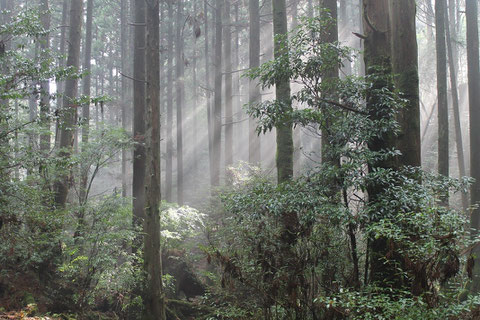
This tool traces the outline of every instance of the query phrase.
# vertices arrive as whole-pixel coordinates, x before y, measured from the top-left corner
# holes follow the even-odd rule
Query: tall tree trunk
[[[134,49],[133,58],[134,62],[133,69],[134,80],[133,99],[133,134],[136,144],[134,148],[133,165],[133,177],[132,188],[134,225],[140,225],[145,216],[145,150],[144,146],[145,134],[145,13],[145,0],[133,0],[135,3],[135,19],[134,42]]]
[[[38,81],[32,81],[29,85],[30,92],[28,100],[29,112],[29,121],[32,122],[36,121],[38,115],[37,96],[37,87]],[[36,150],[36,148],[38,141],[38,135],[34,132],[28,132],[28,140],[29,146],[32,151]],[[38,61],[38,45],[36,45],[34,57],[34,60]],[[27,175],[32,175],[32,168],[27,170]]]
[[[293,211],[287,211],[282,213],[281,222],[282,224],[280,249],[288,271],[288,295],[294,297],[300,294],[301,283],[304,283],[303,275],[297,270],[298,263],[292,250],[297,240],[299,222],[297,213]],[[290,118],[284,116],[275,124],[277,151],[276,157],[277,175],[278,184],[290,181],[293,176],[293,144],[292,123]],[[288,53],[288,45],[280,39],[286,39],[288,31],[287,23],[286,0],[272,0],[273,25],[274,45],[274,58],[277,59]],[[291,110],[290,89],[290,80],[287,76],[283,76],[276,79],[275,84],[276,102],[281,105],[283,109],[289,111]],[[295,300],[287,308],[295,311],[295,319],[304,319],[306,311],[299,307]]]
[[[121,0],[121,10],[120,14],[121,26],[121,38],[120,42],[121,48],[121,73],[128,74],[126,71],[128,63],[128,56],[127,52],[128,44],[127,23],[128,5],[128,0]],[[127,85],[127,79],[122,76],[121,81],[121,103],[122,113],[121,117],[122,127],[125,132],[127,132],[127,96],[128,92]],[[127,149],[123,148],[122,151],[121,167],[122,183],[122,197],[127,197]]]
[[[450,44],[451,42],[453,59],[455,70],[457,71],[459,70],[458,65],[458,48],[457,44],[458,40],[457,17],[456,15],[458,11],[456,5],[457,5],[456,0],[448,0],[448,10],[446,20],[446,27],[448,26],[447,32],[448,32],[451,39]],[[454,75],[457,76],[457,74]]]
[[[208,11],[209,5],[207,0],[204,0],[204,12],[205,16],[204,25],[205,43],[204,41],[205,67],[206,104],[207,118],[207,128],[208,140],[209,162],[210,183],[213,187],[213,172],[214,174],[213,165],[213,130],[211,106],[211,84],[210,71],[209,40],[209,26]]]
[[[250,23],[249,30],[249,67],[252,69],[260,66],[260,17],[259,0],[249,0],[249,19]],[[260,137],[256,131],[257,124],[255,118],[251,117],[249,119],[249,163],[255,165],[260,165],[261,161],[261,152]],[[249,104],[253,105],[261,102],[261,94],[259,84],[256,79],[249,79]]]
[[[231,9],[230,0],[225,0],[225,9],[224,11],[225,15],[224,28],[223,33],[224,33],[225,77],[225,138],[224,142],[225,158],[225,170],[228,171],[228,167],[233,164],[233,110],[232,83],[233,79],[232,72],[232,54],[231,41],[232,43],[231,34]]]
[[[68,78],[65,83],[65,91],[63,99],[63,106],[61,112],[60,127],[61,131],[59,144],[60,150],[60,156],[65,159],[69,159],[73,150],[74,140],[73,134],[76,126],[76,115],[78,106],[75,101],[78,94],[78,82],[76,78]],[[72,0],[71,2],[69,38],[68,49],[67,67],[72,67],[78,70],[80,62],[80,52],[81,32],[83,13],[83,1]],[[59,207],[64,207],[66,202],[69,189],[70,179],[68,174],[64,174],[55,182],[55,204]]]
[[[321,11],[320,15],[332,20],[323,34],[322,42],[334,45],[338,42],[338,23],[337,0],[321,0],[320,5]],[[325,119],[325,126],[322,131],[321,140],[322,150],[321,148],[322,162],[335,166],[340,166],[340,159],[330,154],[329,147],[331,148],[331,125],[335,120],[335,116],[333,112],[326,110],[327,111],[324,115]],[[335,264],[331,263],[328,256],[330,252],[326,250],[325,267],[322,277],[322,285],[328,288],[332,288],[336,275]],[[334,63],[326,70],[322,81],[328,82],[337,81],[339,77],[339,63]],[[355,283],[358,284],[359,280],[358,269],[358,260],[356,251],[352,251],[354,265],[354,272],[353,274]],[[338,101],[338,97],[334,89],[321,93],[329,100]],[[350,224],[349,229],[351,230],[350,235],[352,246],[352,250],[356,247],[356,240],[354,232],[355,228],[354,224]],[[340,202],[338,190],[335,190],[329,195],[333,201]],[[336,182],[332,179],[331,184],[335,186]],[[330,240],[328,235],[325,236],[328,243]]]
[[[146,63],[148,67],[146,71],[146,132],[146,171],[145,188],[146,200],[144,230],[144,255],[145,271],[147,276],[146,283],[146,290],[144,319],[161,320],[166,320],[165,305],[165,297],[162,282],[162,265],[160,241],[160,185],[161,181],[160,158],[160,55],[159,10],[159,0],[146,0]]]
[[[446,0],[436,0],[435,3],[436,40],[437,70],[437,88],[438,110],[438,173],[444,176],[449,176],[449,138],[448,115],[447,80],[447,63],[446,58],[447,56],[446,49],[445,26]],[[448,202],[448,196],[445,196],[442,200],[446,205]]]
[[[48,80],[44,80],[46,81],[41,81],[40,86],[41,95],[40,100],[40,121],[43,129],[46,132],[40,135],[40,150],[43,155],[46,156],[50,149],[50,136],[48,133],[50,130],[50,123],[49,119],[50,105],[50,85]],[[40,7],[40,14],[42,26],[45,30],[50,30],[50,23],[51,19],[49,11],[49,4],[48,0],[41,0]],[[46,57],[50,48],[50,37],[49,32],[40,39],[41,57]]]
[[[395,77],[395,86],[398,91],[402,93],[407,102],[404,108],[398,113],[397,120],[401,128],[401,132],[396,138],[396,147],[403,154],[398,158],[399,166],[421,166],[420,112],[419,97],[418,54],[418,49],[416,37],[416,4],[414,0],[390,0],[390,27],[392,40],[391,47],[392,70]]]
[[[66,50],[66,46],[67,26],[69,14],[68,12],[69,6],[69,0],[64,0],[62,10],[62,25],[60,37],[59,55],[60,53],[59,67],[65,67],[65,61],[64,57]],[[56,105],[56,109],[58,113],[62,109],[62,105],[63,101],[62,95],[64,92],[64,81],[59,79],[56,83],[57,90],[56,91],[57,96]],[[59,123],[60,119],[56,119],[56,126],[55,145],[58,146],[60,139],[60,127]]]
[[[220,182],[221,137],[222,117],[221,108],[222,110],[222,32],[223,28],[222,21],[223,0],[216,0],[215,17],[215,30],[216,28],[215,37],[215,73],[214,96],[213,125],[213,155],[212,159],[213,163],[213,173],[212,186],[219,186]]]
[[[291,120],[285,117],[276,124],[276,134],[277,152],[276,156],[277,176],[278,182],[281,183],[290,180],[293,175],[293,148],[292,125]],[[289,49],[280,42],[278,36],[287,35],[287,26],[286,7],[285,0],[273,0],[272,4],[273,14],[273,33],[275,38],[274,43],[274,57],[278,58],[287,53]],[[276,100],[287,110],[291,109],[290,92],[290,87],[289,78],[284,76],[277,79],[275,84]]]
[[[451,30],[452,30],[450,21],[452,10],[450,14],[446,13],[446,36],[449,68],[453,110],[455,126],[455,132],[457,155],[458,159],[459,173],[460,177],[466,176],[465,161],[463,143],[459,105],[459,100],[457,88],[457,82],[456,56],[454,52],[454,44],[452,43]],[[461,194],[462,206],[465,211],[468,207],[468,199],[467,194],[462,192]]]
[[[198,93],[197,70],[197,38],[201,35],[197,33],[197,27],[200,28],[197,24],[196,18],[197,14],[197,0],[193,0],[193,12],[195,19],[193,34],[193,54],[192,71],[193,93],[193,101],[192,112],[193,116],[192,133],[193,138],[192,141],[193,157],[192,161],[193,163],[192,167],[193,175],[193,184],[195,187],[198,183],[198,141],[197,137],[198,131]]]
[[[184,198],[183,156],[183,115],[182,115],[184,104],[184,77],[183,40],[183,0],[178,0],[177,3],[176,37],[176,101],[177,109],[176,107],[177,125],[177,203],[183,206]]]
[[[348,4],[347,0],[340,0],[340,4],[339,8],[340,8],[338,15],[339,19],[338,20],[339,30],[344,30],[344,34],[347,30],[349,33],[352,28],[352,23],[354,19],[354,15],[349,15]],[[341,76],[348,76],[352,75],[352,63],[348,57],[342,61],[342,71]]]
[[[291,27],[292,30],[296,28],[298,25],[298,9],[299,1],[297,0],[292,0],[289,2],[289,6],[291,6],[291,16],[292,20]]]
[[[470,176],[476,180],[471,187],[471,194],[470,205],[475,206],[480,203],[480,165],[480,129],[480,85],[479,44],[478,21],[478,4],[477,0],[466,0],[467,43],[468,79],[470,122]],[[480,247],[476,246],[471,252],[475,257],[474,277],[471,289],[474,292],[480,292]],[[471,215],[472,240],[478,237],[480,226],[480,208],[473,208]]]
[[[243,147],[245,144],[243,140],[238,138],[242,136],[244,133],[243,121],[244,115],[242,111],[241,88],[241,84],[240,80],[241,74],[235,71],[233,79],[233,100],[234,116],[233,118],[236,125],[235,124],[234,136],[238,137],[235,140],[234,154],[236,154],[238,160],[244,160],[243,156]],[[233,69],[236,71],[240,69],[240,53],[239,49],[240,43],[240,34],[241,30],[239,12],[239,3],[235,1],[234,8],[234,15],[235,19],[234,23],[235,25],[233,42],[234,40],[233,53]]]
[[[87,72],[83,79],[83,95],[90,100],[91,88],[91,77],[90,73],[91,69],[92,37],[93,11],[94,4],[93,0],[88,0],[87,3],[86,32],[84,54],[83,72]],[[83,107],[82,120],[83,124],[82,131],[82,144],[87,144],[89,140],[90,105],[90,101],[88,101]],[[82,204],[86,203],[87,194],[88,168],[87,166],[82,173],[80,195],[80,203]]]
[[[364,0],[363,5],[363,23],[365,35],[365,51],[364,56],[366,72],[367,75],[374,75],[376,80],[373,84],[373,89],[379,89],[386,87],[392,89],[392,84],[386,79],[391,73],[391,57],[390,52],[391,48],[389,34],[389,13],[388,0]],[[370,281],[376,283],[382,284],[387,280],[394,284],[397,284],[395,265],[389,264],[385,264],[384,258],[387,252],[387,243],[385,238],[369,239],[370,263]],[[386,135],[369,142],[368,147],[373,151],[377,151],[391,147],[395,144],[391,136]],[[377,119],[380,117],[375,110],[375,105],[379,102],[374,90],[367,98],[372,118]],[[377,200],[376,197],[381,190],[381,186],[373,186],[368,191],[369,201],[373,202]],[[375,167],[386,168],[394,168],[392,161],[383,161],[371,165],[370,171]]]
[[[416,5],[415,0],[390,0],[389,9],[391,41],[391,51],[392,71],[395,77],[394,82],[396,89],[401,92],[406,101],[405,107],[401,109],[397,115],[397,120],[400,127],[400,132],[395,138],[395,148],[401,151],[401,155],[395,159],[395,169],[405,166],[421,167],[421,161],[420,114],[419,93],[418,58],[418,50],[416,36]],[[414,279],[412,284],[412,293],[415,295],[420,295],[429,289],[423,279]]]
[[[168,37],[168,43],[167,47],[168,52],[167,65],[167,110],[166,133],[167,137],[166,145],[165,192],[165,198],[167,202],[172,202],[172,192],[173,170],[173,94],[173,44],[174,40],[173,29],[173,3],[168,2],[168,16],[169,16],[167,29]]]
[[[327,43],[336,44],[338,41],[338,25],[337,21],[338,17],[337,8],[337,0],[321,0],[321,9],[326,11],[328,18],[332,19],[332,22],[328,24],[328,28],[325,32],[322,42]],[[330,141],[329,132],[330,131],[329,124],[334,119],[329,119],[330,114],[326,113],[326,127],[322,134],[322,161],[325,162],[335,163],[339,163],[339,159],[333,159],[328,157],[325,153],[327,148],[330,144],[329,139]],[[325,73],[325,77],[327,81],[335,80],[339,78],[339,69],[338,65],[332,65]],[[327,98],[334,101],[339,99],[335,96],[335,92],[327,92],[323,94],[329,97]]]

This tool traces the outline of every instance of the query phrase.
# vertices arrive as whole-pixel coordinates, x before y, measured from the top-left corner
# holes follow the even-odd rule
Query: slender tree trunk
[[[276,133],[277,153],[276,157],[277,173],[277,178],[279,183],[287,181],[291,179],[293,175],[293,148],[292,125],[291,120],[285,117],[276,124]],[[284,47],[277,37],[287,35],[287,28],[286,7],[285,0],[273,0],[272,6],[273,12],[273,33],[276,38],[274,41],[274,55],[276,59],[287,53],[289,48]],[[290,85],[288,77],[282,77],[276,80],[276,85],[275,89],[277,101],[286,109],[291,109],[290,92]]]
[[[121,46],[121,72],[125,74],[129,74],[126,72],[128,59],[127,48],[128,44],[127,25],[128,4],[128,0],[121,0],[121,11],[120,15],[121,25],[121,38],[120,42]],[[121,103],[122,113],[121,117],[122,127],[125,132],[127,132],[127,96],[128,92],[127,85],[127,79],[122,76],[121,81]],[[122,151],[121,169],[122,181],[122,197],[127,197],[127,149],[123,148]]]
[[[61,131],[59,144],[60,150],[60,156],[65,159],[69,159],[73,150],[74,140],[73,134],[76,126],[76,116],[78,105],[74,102],[78,94],[78,82],[76,78],[68,78],[65,83],[65,91],[63,99],[63,106],[61,112],[60,127]],[[71,0],[69,43],[68,49],[67,67],[71,67],[79,69],[80,59],[80,50],[81,32],[83,12],[83,1]],[[70,179],[68,175],[64,173],[55,184],[55,204],[59,207],[64,207],[66,203],[70,183]]]
[[[173,3],[167,2],[169,19],[167,29],[168,37],[167,80],[167,110],[166,133],[167,137],[166,148],[165,189],[165,198],[167,202],[172,202],[172,192],[173,170],[173,135],[172,133],[173,121],[173,48],[174,35],[173,34]]]
[[[477,165],[480,163],[480,87],[479,42],[478,23],[478,4],[477,0],[466,0],[467,40],[468,79],[470,122],[470,176],[476,180],[471,187],[471,193],[470,206],[477,206],[480,202],[480,166]],[[472,252],[475,257],[474,277],[471,289],[474,292],[480,292],[480,247],[476,245]],[[478,237],[480,226],[480,208],[473,208],[471,215],[472,240]]]
[[[407,102],[404,108],[400,110],[397,119],[401,128],[401,132],[396,138],[396,147],[403,154],[398,158],[399,166],[413,166],[417,167],[421,166],[420,112],[419,95],[418,54],[418,49],[416,37],[416,4],[414,0],[390,0],[390,18],[392,65],[392,70],[395,77],[395,85],[397,90],[402,93]]]
[[[299,1],[297,0],[291,0],[289,4],[291,7],[291,13],[292,21],[291,28],[292,30],[296,28],[298,25],[298,7]]]
[[[38,115],[37,104],[37,87],[38,81],[32,81],[29,85],[30,92],[28,100],[29,112],[29,121],[36,121]],[[29,146],[33,152],[35,151],[38,141],[38,135],[33,132],[28,132],[28,140]],[[38,46],[36,46],[34,59],[37,60],[38,56]],[[27,174],[31,176],[33,168],[28,170]]]
[[[344,29],[350,31],[352,28],[352,22],[354,19],[353,15],[349,17],[348,2],[345,0],[340,0],[340,7],[339,5],[340,10],[338,14],[339,20],[340,30]],[[342,71],[341,76],[344,75],[348,76],[352,75],[352,63],[349,58],[342,60],[343,67],[342,65]]]
[[[160,185],[161,179],[160,158],[160,60],[159,0],[146,0],[146,63],[148,67],[146,71],[146,133],[146,161],[145,190],[146,200],[144,230],[144,255],[145,271],[147,276],[146,283],[146,290],[144,319],[161,320],[166,320],[165,305],[165,297],[162,282],[162,265],[160,241],[160,210],[161,190]]]
[[[93,11],[94,4],[93,0],[87,0],[86,32],[84,54],[83,72],[87,72],[83,79],[83,95],[90,99],[91,91],[91,77],[90,73],[91,69],[92,37]],[[82,144],[86,145],[89,140],[90,104],[89,100],[83,107],[82,120],[83,124],[82,129]],[[88,167],[83,168],[80,191],[80,203],[82,204],[86,203],[87,193]]]
[[[135,3],[135,20],[134,43],[134,50],[133,57],[134,61],[133,70],[134,77],[133,118],[133,134],[136,144],[134,149],[133,164],[133,177],[132,188],[134,225],[140,225],[145,216],[145,167],[146,165],[144,144],[145,140],[145,18],[145,0],[133,0]]]
[[[243,155],[243,147],[245,144],[243,140],[238,138],[244,135],[243,125],[243,121],[244,115],[242,111],[241,90],[241,85],[240,78],[241,74],[239,72],[235,72],[233,80],[233,99],[234,117],[233,117],[235,124],[234,136],[236,136],[235,143],[234,152],[238,160],[244,160]],[[235,26],[234,31],[234,35],[233,42],[234,40],[233,53],[233,70],[239,70],[240,68],[239,44],[240,38],[240,34],[241,30],[239,16],[239,3],[235,1],[234,8]]]
[[[432,45],[432,43],[434,36],[433,32],[434,20],[435,13],[433,8],[432,1],[433,0],[425,0],[426,21],[427,33],[427,44]]]
[[[198,94],[197,71],[197,38],[201,35],[197,33],[197,23],[196,19],[197,11],[197,0],[193,0],[193,10],[195,18],[195,23],[193,33],[193,54],[192,71],[193,93],[193,100],[192,113],[193,117],[192,132],[193,139],[192,140],[193,158],[192,162],[193,162],[192,168],[193,174],[193,184],[195,187],[198,183],[198,142],[197,138],[198,130]]]
[[[205,20],[204,24],[205,44],[204,51],[205,49],[205,73],[206,99],[207,121],[208,146],[209,156],[209,163],[210,183],[213,187],[214,176],[213,161],[213,130],[211,106],[211,85],[210,70],[209,41],[210,41],[209,37],[208,2],[207,0],[204,0],[204,8]]]
[[[46,133],[40,135],[40,150],[43,155],[46,156],[50,149],[50,136],[48,133],[50,130],[50,122],[49,118],[50,106],[50,85],[48,80],[40,82],[40,89],[41,93],[40,102],[40,121],[43,129]],[[48,0],[41,0],[40,6],[41,14],[41,21],[42,25],[45,30],[50,30],[50,23],[51,19],[49,11],[49,4]],[[40,39],[41,57],[46,57],[50,48],[50,36],[51,35],[47,34]]]
[[[438,173],[444,176],[449,176],[449,140],[448,113],[447,88],[447,63],[446,58],[447,56],[446,49],[445,26],[446,0],[436,0],[435,3],[436,40],[437,68],[437,88],[438,110]],[[448,196],[446,196],[441,201],[448,205]]]
[[[459,107],[459,100],[457,88],[457,83],[456,60],[453,48],[454,44],[452,43],[451,32],[451,25],[450,20],[451,16],[446,12],[446,39],[447,43],[448,59],[450,74],[450,82],[451,86],[452,102],[455,126],[455,132],[457,155],[458,159],[459,173],[460,177],[466,177],[465,161],[463,145],[463,139],[462,135],[460,114]],[[468,199],[467,194],[462,192],[461,194],[462,206],[465,211],[468,207]]]
[[[225,7],[224,14],[225,12],[224,31],[223,29],[224,37],[225,70],[225,139],[224,143],[225,157],[225,169],[228,173],[228,167],[233,164],[233,110],[232,83],[233,79],[232,72],[232,54],[231,41],[232,43],[231,34],[231,22],[230,13],[231,9],[230,0],[225,0]]]
[[[65,61],[64,57],[66,50],[66,35],[67,35],[66,31],[68,30],[66,26],[68,22],[68,18],[69,0],[64,0],[62,10],[62,25],[60,37],[60,43],[59,52],[60,56],[59,67],[65,67]],[[57,98],[56,102],[56,106],[57,114],[62,108],[63,99],[62,95],[64,91],[64,80],[56,81],[57,91],[56,89]],[[60,133],[59,118],[56,121],[56,126],[55,145],[59,146],[60,137]]]
[[[321,9],[326,10],[329,18],[333,20],[329,25],[322,40],[324,43],[328,43],[335,44],[338,42],[338,25],[337,21],[338,17],[337,6],[337,0],[321,0]],[[340,160],[338,159],[334,159],[328,156],[326,156],[327,148],[330,144],[330,136],[329,129],[330,123],[333,121],[327,111],[326,118],[326,127],[322,134],[322,161],[332,163],[339,164]],[[333,65],[326,71],[325,75],[326,81],[334,81],[339,78],[339,65]],[[337,100],[339,99],[335,96],[335,92],[327,92],[323,94],[328,97],[329,100]]]
[[[333,20],[328,25],[323,35],[322,43],[329,43],[335,46],[338,41],[338,23],[337,0],[321,0],[320,5],[321,11],[320,15],[325,16]],[[335,113],[328,110],[324,113],[325,121],[325,126],[322,131],[321,140],[322,150],[321,148],[322,162],[335,166],[340,166],[340,158],[336,157],[329,153],[331,146],[331,125],[335,120]],[[322,277],[322,285],[328,288],[332,287],[336,275],[335,264],[330,262],[329,256],[330,252],[326,250],[325,265]],[[339,64],[333,63],[325,72],[323,81],[329,83],[337,81],[339,77]],[[334,89],[322,93],[327,100],[338,101],[338,97]],[[355,227],[353,223],[349,225],[352,250],[356,247],[356,240],[354,232]],[[338,197],[339,193],[337,188],[329,195],[333,201],[342,202]],[[355,283],[358,284],[358,273],[354,273]],[[331,241],[328,235],[325,235],[327,243]],[[332,178],[331,185],[336,185],[336,182]],[[358,270],[358,265],[354,260],[356,264],[353,269]],[[356,251],[351,254],[356,257]],[[345,205],[349,205],[346,201]]]
[[[222,32],[223,28],[222,21],[223,0],[216,0],[215,17],[216,32],[215,41],[215,74],[214,97],[213,124],[213,159],[212,157],[213,165],[213,175],[212,186],[219,186],[220,182],[221,135],[222,120],[222,111],[221,113],[222,105]]]
[[[250,33],[249,40],[249,68],[256,68],[260,66],[260,17],[259,0],[249,0],[249,19],[250,23],[249,32]],[[249,163],[256,165],[260,165],[261,161],[260,138],[256,131],[257,124],[255,118],[251,117],[249,119]],[[259,84],[256,79],[249,79],[249,104],[254,105],[261,102],[261,94]]]
[[[183,18],[183,0],[177,0],[176,41],[176,103],[177,107],[176,111],[177,121],[177,203],[182,206],[184,202],[184,196],[183,157],[183,121],[184,93],[184,71],[183,48],[183,25],[184,27]]]
[[[458,48],[457,44],[458,40],[457,19],[456,15],[458,11],[456,5],[457,5],[456,0],[448,0],[448,11],[446,19],[446,26],[450,26],[447,30],[451,39],[450,44],[451,42],[453,59],[455,69],[458,73],[459,68],[458,67]],[[457,74],[454,75],[457,77]]]

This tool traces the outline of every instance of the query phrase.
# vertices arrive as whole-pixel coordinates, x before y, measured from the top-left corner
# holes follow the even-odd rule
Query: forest
[[[0,0],[0,319],[129,320],[441,320],[480,319],[480,60],[478,0]]]

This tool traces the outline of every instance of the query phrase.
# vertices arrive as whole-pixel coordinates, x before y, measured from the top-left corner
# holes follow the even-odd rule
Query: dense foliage
[[[390,162],[400,153],[393,149],[372,150],[367,147],[374,140],[397,134],[396,112],[402,107],[402,99],[386,87],[375,89],[376,77],[322,80],[329,64],[340,64],[350,51],[337,45],[321,43],[321,30],[326,21],[309,20],[289,37],[289,53],[281,59],[264,64],[261,68],[251,71],[250,76],[259,78],[265,87],[273,86],[276,77],[288,76],[290,80],[304,85],[291,99],[300,102],[308,107],[295,110],[287,115],[296,124],[318,128],[328,139],[322,150],[338,162],[326,161],[304,176],[277,186],[268,179],[252,176],[251,180],[238,184],[222,195],[224,209],[219,229],[208,251],[210,258],[216,261],[223,271],[221,286],[232,307],[225,307],[227,311],[238,307],[245,315],[241,318],[284,319],[405,319],[458,317],[478,302],[474,300],[457,304],[454,290],[447,283],[466,280],[460,263],[465,261],[465,249],[468,245],[467,218],[463,213],[444,207],[439,201],[447,191],[464,192],[468,183],[426,173],[419,168],[397,168],[377,165]],[[259,131],[271,130],[278,121],[286,121],[285,109],[275,101],[250,106],[250,112],[260,119]],[[372,254],[397,270],[390,283],[378,283],[369,273]],[[378,256],[371,244],[376,238],[385,241],[387,249]]]
[[[280,78],[297,84],[288,103],[272,100],[248,106],[248,113],[258,121],[257,134],[267,133],[280,125],[292,124],[309,130],[319,152],[309,155],[311,168],[289,181],[277,185],[268,173],[247,163],[229,169],[229,185],[204,202],[211,203],[202,212],[192,207],[163,202],[160,207],[161,227],[161,257],[168,319],[399,319],[475,319],[480,309],[480,297],[468,294],[473,257],[468,254],[477,241],[469,238],[468,215],[443,203],[446,194],[465,192],[471,179],[455,180],[429,173],[415,167],[396,167],[395,162],[400,152],[393,147],[371,148],[379,141],[394,139],[399,133],[398,113],[406,102],[393,86],[392,75],[386,75],[381,68],[368,77],[346,76],[339,78],[330,76],[332,66],[341,67],[343,62],[352,60],[358,53],[337,43],[325,43],[325,33],[334,22],[322,16],[305,20],[288,35],[277,39],[284,47],[284,54],[246,73],[248,78],[258,80],[263,90],[273,88]],[[75,105],[95,105],[97,110],[95,129],[88,119],[79,119],[73,131],[88,129],[89,138],[77,144],[70,157],[61,157],[57,142],[58,122],[65,108],[33,114],[29,102],[37,103],[45,95],[50,103],[62,97],[42,90],[41,82],[58,83],[67,78],[81,79],[87,74],[73,68],[62,68],[55,62],[64,58],[49,50],[32,55],[42,38],[51,31],[43,29],[39,10],[25,9],[0,27],[0,311],[23,310],[22,316],[49,313],[54,316],[84,319],[106,317],[138,320],[145,309],[146,276],[141,239],[146,235],[132,217],[132,200],[115,188],[110,194],[97,192],[94,182],[109,183],[105,176],[119,174],[111,167],[136,146],[143,144],[143,137],[132,137],[114,121],[104,121],[104,104],[115,100],[103,94],[115,92],[114,60],[122,55],[115,42],[117,18],[109,15],[115,3],[109,2],[97,12],[104,18],[93,45],[100,53],[91,72],[102,78],[101,88],[97,85],[98,97],[79,97]],[[65,176],[70,190],[66,207],[54,205],[54,184]],[[195,38],[199,38],[201,13],[184,20],[194,26]],[[384,274],[371,266],[377,261],[394,273]],[[104,64],[109,66],[108,90],[104,90]],[[48,137],[48,148],[42,149],[39,136]]]

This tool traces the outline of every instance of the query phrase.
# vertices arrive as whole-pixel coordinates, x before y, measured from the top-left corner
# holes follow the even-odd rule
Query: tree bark
[[[65,83],[65,91],[63,99],[63,106],[61,111],[60,128],[61,131],[59,144],[61,157],[68,161],[73,150],[74,140],[73,134],[76,126],[76,116],[78,106],[75,101],[78,94],[78,82],[76,78],[68,78]],[[69,43],[68,49],[67,67],[72,67],[78,70],[80,62],[80,51],[81,31],[83,14],[83,1],[71,0]],[[55,203],[57,207],[64,207],[66,203],[70,182],[69,174],[62,174],[55,184]]]
[[[146,283],[146,290],[144,319],[161,320],[166,320],[165,305],[165,297],[162,282],[162,265],[160,241],[160,202],[161,198],[160,191],[161,174],[160,167],[160,58],[159,0],[146,0],[146,57],[145,61],[148,66],[146,73],[147,84],[146,89],[146,129],[145,133],[146,137],[146,161],[145,190],[146,200],[144,230],[144,255],[145,271],[147,276]]]

